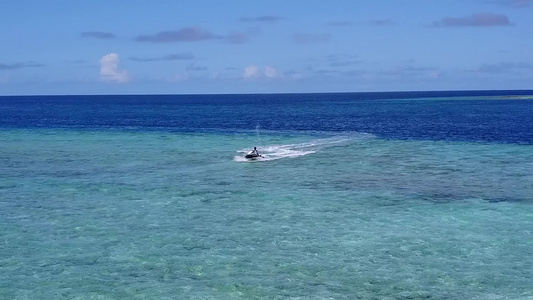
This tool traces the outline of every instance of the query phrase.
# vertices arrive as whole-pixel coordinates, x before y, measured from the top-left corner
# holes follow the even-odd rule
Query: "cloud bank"
[[[251,22],[270,23],[274,23],[278,21],[283,20],[283,18],[278,16],[260,16],[258,17],[242,17],[241,20],[243,22]]]
[[[149,35],[139,35],[135,40],[139,42],[156,43],[167,43],[190,42],[195,42],[209,40],[220,40],[235,44],[244,43],[248,41],[248,35],[238,32],[233,32],[227,35],[227,36],[216,34],[204,28],[196,26],[197,27],[187,27],[173,31],[165,31]]]
[[[512,7],[517,8],[524,8],[533,5],[533,0],[497,0],[492,2],[498,3],[503,5]]]
[[[127,71],[119,69],[119,58],[118,54],[114,53],[109,54],[105,55],[100,59],[100,80],[107,82],[113,82],[124,83],[129,81],[129,77]]]
[[[42,67],[46,65],[32,62],[20,62],[18,63],[8,64],[0,63],[0,70],[14,70],[18,69],[27,68]]]
[[[511,25],[511,24],[507,16],[500,14],[484,13],[480,13],[464,17],[448,17],[444,18],[440,21],[434,22],[433,25],[439,27],[458,27],[471,26],[482,27],[503,26],[507,26]]]
[[[159,43],[189,42],[200,41],[205,40],[220,39],[221,37],[203,28],[199,27],[187,27],[174,31],[165,31],[161,32],[151,35],[140,35],[135,39],[140,42]]]
[[[195,63],[191,63],[187,65],[186,68],[187,71],[204,71],[208,69],[206,66],[200,66],[193,64]]]
[[[82,31],[81,36],[85,38],[106,39],[113,39],[117,37],[115,34],[107,32],[95,31],[89,31],[87,32],[83,32]]]
[[[161,57],[129,57],[130,60],[138,62],[146,62],[167,61],[188,60],[194,59],[194,55],[190,53],[183,53],[179,54],[172,54]]]
[[[275,78],[279,77],[279,74],[276,68],[270,66],[266,66],[263,71],[257,66],[252,64],[244,68],[243,78],[248,79],[265,77],[268,78]]]
[[[370,20],[365,22],[345,21],[336,21],[328,22],[327,25],[330,26],[338,27],[359,26],[365,25],[376,26],[390,26],[395,25],[394,21],[390,19],[372,19]]]

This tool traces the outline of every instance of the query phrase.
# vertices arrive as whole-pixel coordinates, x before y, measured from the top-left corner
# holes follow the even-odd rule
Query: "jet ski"
[[[251,151],[249,152],[245,155],[246,160],[247,159],[256,159],[262,156],[256,152],[254,154],[254,151]]]

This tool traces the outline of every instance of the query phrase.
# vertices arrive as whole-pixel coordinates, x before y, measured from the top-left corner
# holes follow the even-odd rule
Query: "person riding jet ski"
[[[258,151],[256,147],[254,147],[254,149],[247,154],[246,153],[245,158],[254,158],[259,157],[261,156]]]

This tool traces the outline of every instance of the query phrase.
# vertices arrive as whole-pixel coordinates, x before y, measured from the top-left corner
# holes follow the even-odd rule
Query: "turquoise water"
[[[118,130],[3,129],[0,134],[0,299],[533,299],[533,152],[530,145],[384,139],[372,134],[311,132],[290,133],[261,131],[218,133]],[[256,144],[265,157],[255,162],[244,161],[240,156]]]

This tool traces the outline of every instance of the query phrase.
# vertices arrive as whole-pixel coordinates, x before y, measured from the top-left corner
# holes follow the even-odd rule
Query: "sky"
[[[484,90],[533,89],[533,0],[244,0],[147,1],[135,0],[104,0],[78,1],[56,0],[3,0],[0,6],[0,95],[181,94],[278,93]]]

